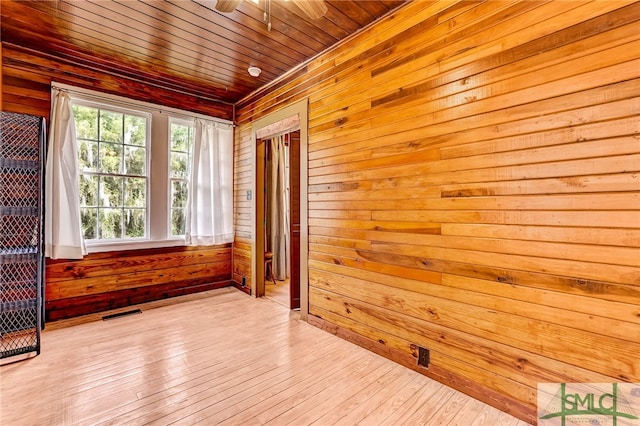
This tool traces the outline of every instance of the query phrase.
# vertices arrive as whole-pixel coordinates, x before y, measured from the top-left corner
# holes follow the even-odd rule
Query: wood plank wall
[[[81,261],[47,261],[46,294],[46,320],[50,321],[183,294],[212,289],[231,284],[231,245],[191,248],[179,247],[149,250],[123,251],[90,255]],[[49,121],[50,103],[50,83],[54,81],[183,109],[227,119],[232,118],[232,107],[222,111],[215,105],[209,105],[195,98],[155,89],[151,93],[140,83],[104,74],[75,65],[36,55],[32,52],[19,47],[2,43],[2,110],[42,116]]]
[[[90,254],[81,260],[48,260],[46,270],[46,320],[54,320],[103,311],[155,300],[223,287],[229,285],[231,266],[231,244],[225,246],[175,247],[168,248],[111,252]]]
[[[640,73],[640,3],[624,1],[494,1],[451,1],[413,2],[346,43],[319,56],[300,71],[237,105],[236,164],[236,242],[234,248],[234,278],[250,274],[250,202],[243,196],[250,187],[251,122],[294,101],[309,98],[309,302],[310,322],[358,343],[528,421],[535,422],[536,387],[539,382],[640,382]],[[431,362],[427,370],[416,366],[417,345],[430,349]]]
[[[46,56],[32,50],[3,42],[2,47],[2,110],[43,116],[48,119],[50,106],[50,85],[52,81],[143,101],[194,112],[228,120],[233,120],[233,106],[219,103],[215,104],[206,100],[169,89],[165,90],[157,87],[151,88],[137,80],[106,73],[51,56]]]
[[[3,86],[3,73],[0,71],[0,107],[1,105],[2,107],[3,103],[4,90],[1,90]],[[0,70],[3,68],[3,49],[1,41],[0,44]]]

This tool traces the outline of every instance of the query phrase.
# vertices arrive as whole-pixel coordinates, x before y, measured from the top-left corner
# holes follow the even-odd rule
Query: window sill
[[[117,251],[134,250],[154,248],[185,246],[186,243],[184,238],[176,238],[178,239],[161,240],[149,241],[151,240],[135,241],[130,241],[114,242],[110,241],[87,243],[86,248],[88,253],[96,253]]]

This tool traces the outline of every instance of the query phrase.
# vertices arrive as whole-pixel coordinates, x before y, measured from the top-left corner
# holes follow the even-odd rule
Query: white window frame
[[[170,200],[169,156],[170,148],[170,121],[193,123],[196,118],[213,121],[222,124],[233,125],[231,121],[190,112],[146,102],[138,101],[119,96],[113,95],[53,82],[51,86],[66,91],[70,95],[72,105],[76,100],[84,106],[91,102],[93,107],[116,110],[122,110],[137,114],[148,113],[151,117],[151,124],[147,129],[148,134],[147,145],[147,174],[148,178],[147,193],[147,236],[143,239],[138,238],[117,240],[86,240],[87,253],[178,246],[186,245],[184,236],[172,238],[171,233],[170,213],[171,209]]]
[[[85,240],[86,247],[116,244],[143,242],[149,241],[150,208],[150,185],[151,179],[150,172],[151,132],[152,114],[146,111],[124,108],[118,105],[113,105],[86,100],[79,97],[71,97],[71,105],[79,105],[112,112],[145,117],[147,121],[145,140],[145,148],[146,152],[145,161],[145,178],[147,181],[146,189],[145,226],[145,237],[138,237],[115,239],[105,239]],[[104,174],[102,171],[98,174]]]
[[[169,118],[167,125],[168,125],[167,131],[168,133],[168,142],[167,147],[169,160],[167,163],[167,177],[168,181],[167,190],[168,202],[167,235],[173,238],[180,238],[184,239],[186,235],[176,236],[172,236],[171,221],[172,206],[171,201],[171,190],[172,192],[171,183],[171,165],[170,161],[171,149],[171,125],[173,124],[189,126],[192,128],[195,139],[195,125],[194,120],[189,120],[173,116]],[[193,159],[193,152],[190,152],[190,159]],[[193,151],[194,141],[192,141],[191,149]],[[186,214],[185,220],[189,217]],[[190,180],[188,177],[187,179],[188,183]]]

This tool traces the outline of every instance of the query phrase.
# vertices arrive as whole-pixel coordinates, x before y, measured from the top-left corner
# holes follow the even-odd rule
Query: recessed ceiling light
[[[260,75],[261,71],[262,70],[258,67],[254,66],[250,66],[248,69],[248,73],[252,76],[254,77],[258,77]]]

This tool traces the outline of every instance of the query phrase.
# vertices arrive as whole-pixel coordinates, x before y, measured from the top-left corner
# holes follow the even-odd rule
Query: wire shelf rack
[[[42,247],[44,120],[39,117],[0,111],[0,361],[20,354],[40,353],[40,334],[43,323],[43,290],[44,276]]]

